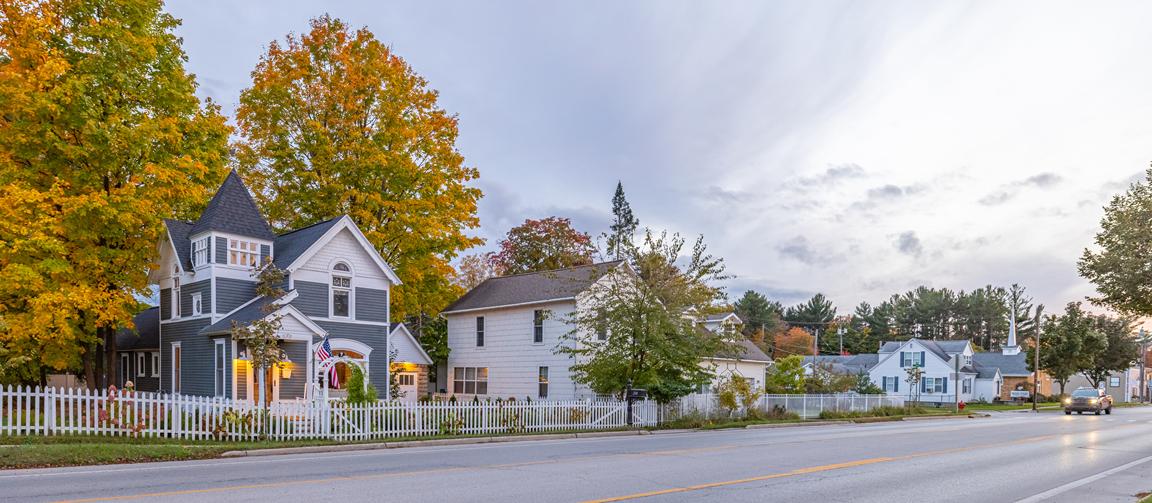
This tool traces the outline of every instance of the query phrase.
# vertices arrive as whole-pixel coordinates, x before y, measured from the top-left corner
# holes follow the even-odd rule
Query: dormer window
[[[228,264],[246,267],[254,267],[258,265],[260,254],[260,247],[257,242],[228,238],[229,253],[228,258]]]
[[[331,274],[331,293],[332,317],[350,317],[352,271],[346,263],[338,262],[333,266]]]
[[[208,236],[200,239],[196,240],[191,243],[191,255],[193,267],[198,267],[207,264],[209,259],[209,245]]]

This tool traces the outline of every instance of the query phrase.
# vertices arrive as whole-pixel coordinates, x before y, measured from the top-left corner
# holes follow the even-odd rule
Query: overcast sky
[[[732,298],[750,287],[788,304],[823,291],[845,312],[861,301],[877,302],[918,285],[964,289],[1021,282],[1051,310],[1092,293],[1092,287],[1076,275],[1075,262],[1096,231],[1104,203],[1142,173],[1152,158],[1152,32],[1146,25],[1152,5],[1135,3],[1033,2],[574,2],[565,7],[543,2],[256,2],[179,1],[167,8],[185,24],[178,30],[202,90],[230,114],[268,42],[307,30],[308,19],[327,12],[357,27],[366,26],[441,92],[440,105],[460,118],[459,150],[481,174],[480,234],[493,244],[507,229],[529,217],[569,216],[579,229],[595,235],[607,229],[615,181],[621,180],[641,225],[704,236],[711,250],[727,260]]]

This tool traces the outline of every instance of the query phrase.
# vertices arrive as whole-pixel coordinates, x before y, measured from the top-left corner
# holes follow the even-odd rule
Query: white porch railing
[[[357,406],[335,401],[294,401],[273,403],[265,412],[251,403],[225,399],[141,392],[110,393],[104,390],[4,387],[0,391],[0,435],[51,435],[74,434],[237,440],[263,438],[275,440],[300,439],[326,439],[344,441],[446,435],[468,435],[609,429],[624,428],[627,424],[626,403],[617,401],[449,402],[417,403],[381,402]],[[633,407],[634,426],[652,426],[657,424],[658,411],[655,402],[636,402]]]
[[[768,413],[780,409],[795,413],[802,419],[816,418],[824,411],[866,411],[883,406],[903,406],[905,402],[903,397],[888,395],[834,394],[808,395],[765,395],[760,398],[755,407],[762,412]],[[710,417],[717,417],[722,411],[714,394],[693,394],[681,398],[665,409],[666,419],[673,419],[667,416],[683,417],[694,414]]]

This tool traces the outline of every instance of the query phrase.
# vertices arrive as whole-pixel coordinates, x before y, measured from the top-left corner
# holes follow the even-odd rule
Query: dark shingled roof
[[[247,189],[236,172],[232,170],[197,221],[192,227],[189,235],[211,230],[227,232],[243,236],[269,240],[273,240],[275,236]]]
[[[1025,376],[1030,376],[1031,372],[1028,369],[1026,352],[1022,352],[1014,355],[1006,355],[1001,352],[988,352],[986,353],[975,353],[973,356],[973,362],[976,368],[980,373],[980,377],[984,377],[984,372],[988,372],[990,377],[995,370],[985,370],[998,368],[1003,376],[1007,377],[1012,376],[1016,377]]]
[[[337,217],[332,219],[286,233],[276,237],[274,243],[274,264],[281,269],[285,269],[298,258],[313,244],[343,217]]]
[[[261,296],[227,316],[216,322],[200,330],[199,334],[208,335],[225,334],[231,332],[234,320],[241,327],[246,326],[254,321],[265,317],[268,313],[265,312],[264,308],[277,299],[267,296]]]
[[[151,307],[137,314],[133,319],[135,330],[123,328],[117,332],[117,351],[159,349],[159,307]]]
[[[821,366],[830,365],[833,373],[844,374],[859,374],[868,371],[879,362],[879,354],[873,353],[866,353],[854,355],[821,355],[817,358],[812,356],[804,356],[804,364],[811,364],[817,361]]]
[[[193,224],[189,222],[185,222],[171,219],[163,219],[172,241],[175,251],[183,269],[188,270],[192,270],[190,243],[189,236]]]
[[[529,303],[558,299],[572,298],[585,290],[606,273],[623,262],[621,260],[548,271],[490,278],[478,285],[444,310],[445,313],[451,312]]]
[[[734,344],[732,348],[728,348],[720,350],[713,356],[713,358],[753,361],[771,362],[771,358],[766,355],[762,350],[751,341],[741,336]]]

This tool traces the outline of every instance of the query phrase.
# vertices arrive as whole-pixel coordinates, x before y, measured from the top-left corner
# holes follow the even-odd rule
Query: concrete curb
[[[745,429],[770,429],[777,428],[798,427],[819,426],[834,425],[851,424],[851,422],[846,420],[827,420],[825,421],[793,422],[794,423],[776,423],[754,424],[745,426]]]
[[[526,435],[435,439],[355,444],[346,444],[277,448],[227,451],[219,457],[226,458],[265,456],[341,452],[419,447],[464,445],[570,439],[648,435],[652,433],[645,430],[633,430],[631,431],[614,431]]]
[[[988,418],[992,415],[980,413],[973,413],[966,415],[936,416],[920,416],[904,417],[903,420],[906,421],[935,420],[960,419],[969,419]]]

